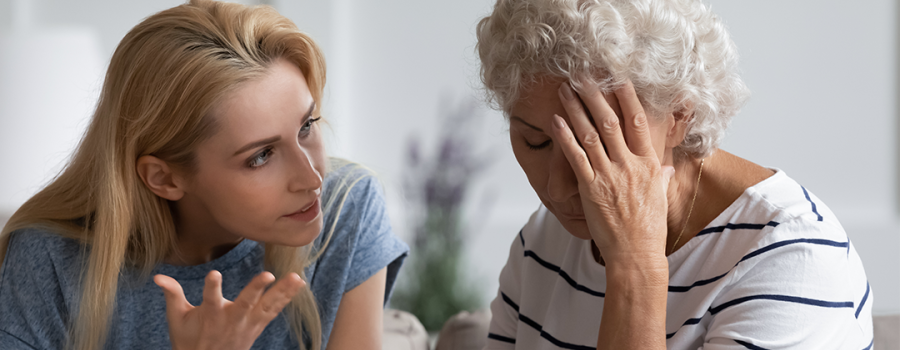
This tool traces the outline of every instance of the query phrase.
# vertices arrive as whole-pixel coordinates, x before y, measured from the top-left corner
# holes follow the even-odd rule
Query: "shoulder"
[[[325,177],[323,185],[322,201],[326,222],[333,221],[339,222],[348,220],[347,216],[358,217],[372,211],[384,211],[385,201],[382,186],[375,172],[361,164],[337,158],[330,158],[330,168]]]
[[[747,196],[743,208],[738,208],[738,216],[742,217],[742,221],[764,223],[772,227],[771,231],[762,239],[763,243],[796,239],[823,239],[842,242],[848,242],[847,235],[834,213],[817,197],[809,190],[791,178],[785,172],[778,170],[776,174],[753,187],[748,188],[746,192]]]
[[[323,231],[317,244],[322,253],[316,268],[320,270],[339,270],[351,275],[347,290],[351,289],[379,270],[395,262],[398,269],[409,247],[393,234],[381,184],[373,171],[362,165],[344,160],[332,158],[331,169],[325,179],[322,201],[323,205],[324,221]],[[351,273],[348,269],[351,265],[354,269]]]
[[[41,348],[60,348],[64,341],[68,316],[79,290],[79,280],[83,245],[76,241],[42,229],[27,228],[11,232],[7,253],[0,271],[0,330],[22,342]]]
[[[9,264],[18,270],[31,268],[38,270],[48,268],[54,263],[64,265],[78,265],[73,263],[80,260],[85,246],[74,239],[64,237],[49,230],[37,228],[24,228],[10,233],[9,242],[3,267]]]
[[[830,221],[836,221],[833,214],[824,203],[809,190],[779,169],[774,175],[747,190],[752,196],[768,204],[771,210],[777,211],[784,218],[798,218],[809,219],[820,222],[824,221],[825,215],[829,216]]]
[[[386,219],[386,204],[381,184],[374,171],[360,164],[337,158],[330,158],[331,164],[330,169],[326,175],[323,185],[322,201],[326,227],[334,225],[338,228],[361,220],[370,223],[378,224]]]
[[[733,279],[736,289],[747,292],[789,296],[795,300],[810,300],[842,302],[834,305],[843,305],[855,312],[853,305],[860,306],[863,296],[868,294],[869,287],[862,263],[848,236],[834,214],[823,202],[810,191],[789,177],[780,170],[775,176],[747,190],[754,205],[746,208],[745,221],[766,222],[766,227],[758,232],[755,239],[742,242],[739,234],[732,234],[728,241],[735,246],[743,246]],[[828,303],[818,303],[824,305],[832,305]]]
[[[779,170],[775,175],[747,189],[741,197],[707,228],[699,234],[690,254],[682,264],[684,286],[668,287],[686,297],[708,295],[701,306],[713,316],[707,339],[732,338],[769,348],[787,346],[774,335],[792,332],[803,348],[823,348],[824,344],[852,344],[861,348],[871,339],[870,311],[872,298],[862,264],[845,231],[828,207],[807,189]],[[767,323],[745,322],[749,319],[769,318]]]
[[[738,200],[692,240],[692,247],[683,254],[676,252],[673,257],[690,276],[698,275],[702,278],[717,276],[714,280],[720,279],[741,296],[756,294],[781,294],[789,289],[792,296],[814,297],[823,300],[850,300],[865,294],[868,287],[862,264],[845,231],[833,214],[822,201],[783,172],[779,170],[775,175],[747,189]],[[685,283],[690,286],[692,277],[686,277]]]
[[[704,229],[698,233],[696,237],[715,237],[714,241],[727,240],[732,247],[736,240],[744,241],[740,245],[749,249],[762,245],[788,239],[815,238],[824,238],[847,242],[847,236],[836,217],[826,205],[810,191],[779,170],[772,176],[746,189],[741,196],[737,199]],[[730,234],[733,230],[741,234]]]
[[[377,182],[377,176],[375,172],[362,164],[339,158],[329,158],[329,167],[324,179],[324,193],[339,192],[346,190],[353,189],[358,182]]]

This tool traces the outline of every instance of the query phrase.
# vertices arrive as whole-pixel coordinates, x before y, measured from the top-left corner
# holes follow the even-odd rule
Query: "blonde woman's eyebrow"
[[[237,151],[235,152],[233,156],[236,156],[247,151],[263,145],[265,145],[277,142],[281,140],[281,136],[275,136],[256,141],[248,144],[242,147]]]
[[[311,117],[316,107],[316,102],[314,101],[312,101],[309,108],[307,112],[302,119],[304,122]]]
[[[524,121],[523,119],[517,116],[513,116],[509,119],[513,121],[519,121],[517,122],[521,123],[530,128],[540,132],[544,132],[544,130]]]

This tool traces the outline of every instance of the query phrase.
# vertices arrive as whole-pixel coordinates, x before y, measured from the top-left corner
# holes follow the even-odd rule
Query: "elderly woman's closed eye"
[[[584,0],[498,0],[491,15],[480,21],[477,31],[482,78],[491,101],[508,116],[512,150],[542,203],[513,242],[508,262],[500,277],[500,289],[494,303],[489,349],[599,348],[622,349],[866,348],[872,342],[871,297],[862,264],[833,213],[817,197],[778,169],[760,166],[718,148],[726,127],[750,94],[738,73],[736,49],[721,21],[701,1],[683,0],[588,1]]]

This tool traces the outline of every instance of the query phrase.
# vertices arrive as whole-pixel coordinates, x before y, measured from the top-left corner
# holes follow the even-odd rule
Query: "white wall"
[[[819,196],[838,214],[863,260],[875,293],[875,313],[900,313],[900,222],[898,218],[897,129],[896,122],[896,9],[890,0],[858,2],[820,1],[711,1],[713,8],[726,21],[741,52],[744,76],[754,95],[742,113],[736,117],[723,148],[765,166],[781,168]],[[475,22],[490,11],[493,0],[471,0],[448,2],[410,0],[340,0],[345,11],[336,14],[345,25],[337,37],[334,28],[321,30],[346,49],[328,59],[341,61],[342,77],[330,103],[340,105],[341,129],[337,130],[345,155],[374,167],[383,176],[391,196],[395,226],[403,232],[402,175],[406,141],[412,133],[435,134],[438,102],[443,94],[478,95],[477,59],[473,51]],[[538,202],[511,154],[501,115],[489,112],[485,130],[477,138],[494,149],[498,161],[478,186],[495,190],[499,197],[491,216],[471,233],[470,263],[474,278],[485,283],[485,299],[494,296],[497,275],[504,262],[509,243]],[[311,1],[281,1],[292,5],[282,9],[287,16]]]
[[[760,164],[781,168],[823,199],[840,218],[863,259],[875,294],[874,313],[900,313],[900,221],[898,213],[898,148],[896,44],[897,9],[891,0],[874,0],[859,2],[799,0],[788,2],[770,0],[738,1],[709,0],[717,13],[725,19],[742,54],[744,77],[754,94],[744,111],[736,117],[723,148]],[[272,0],[273,4],[314,36],[325,50],[330,69],[325,108],[333,124],[332,152],[369,165],[381,174],[388,191],[391,215],[399,234],[405,236],[402,190],[403,159],[408,138],[415,133],[428,137],[436,134],[439,101],[447,95],[457,99],[478,94],[477,59],[474,53],[474,24],[491,9],[494,0],[423,1],[419,0]],[[493,296],[509,244],[538,202],[513,158],[501,115],[485,110],[485,128],[474,137],[482,148],[489,149],[497,159],[489,174],[477,181],[476,198],[489,191],[498,197],[488,218],[478,222],[470,233],[470,269],[474,279],[484,286],[485,301]],[[182,1],[36,0],[39,26],[85,26],[99,31],[102,51],[107,58],[126,31],[146,16]],[[7,124],[8,116],[0,115],[0,128]]]
[[[886,0],[858,1],[824,1],[800,0],[787,2],[773,0],[733,1],[711,0],[713,9],[725,20],[741,52],[745,81],[753,92],[750,102],[734,122],[723,148],[763,165],[781,168],[823,200],[838,216],[862,258],[875,295],[874,313],[900,312],[900,218],[898,214],[898,164],[897,65],[897,2]]]

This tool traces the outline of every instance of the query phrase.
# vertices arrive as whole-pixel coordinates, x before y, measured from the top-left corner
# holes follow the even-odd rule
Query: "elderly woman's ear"
[[[667,123],[665,123],[668,128],[666,135],[666,148],[674,148],[680,145],[684,141],[686,134],[687,126],[694,117],[694,104],[691,102],[685,102],[682,108],[671,113],[667,117]]]

